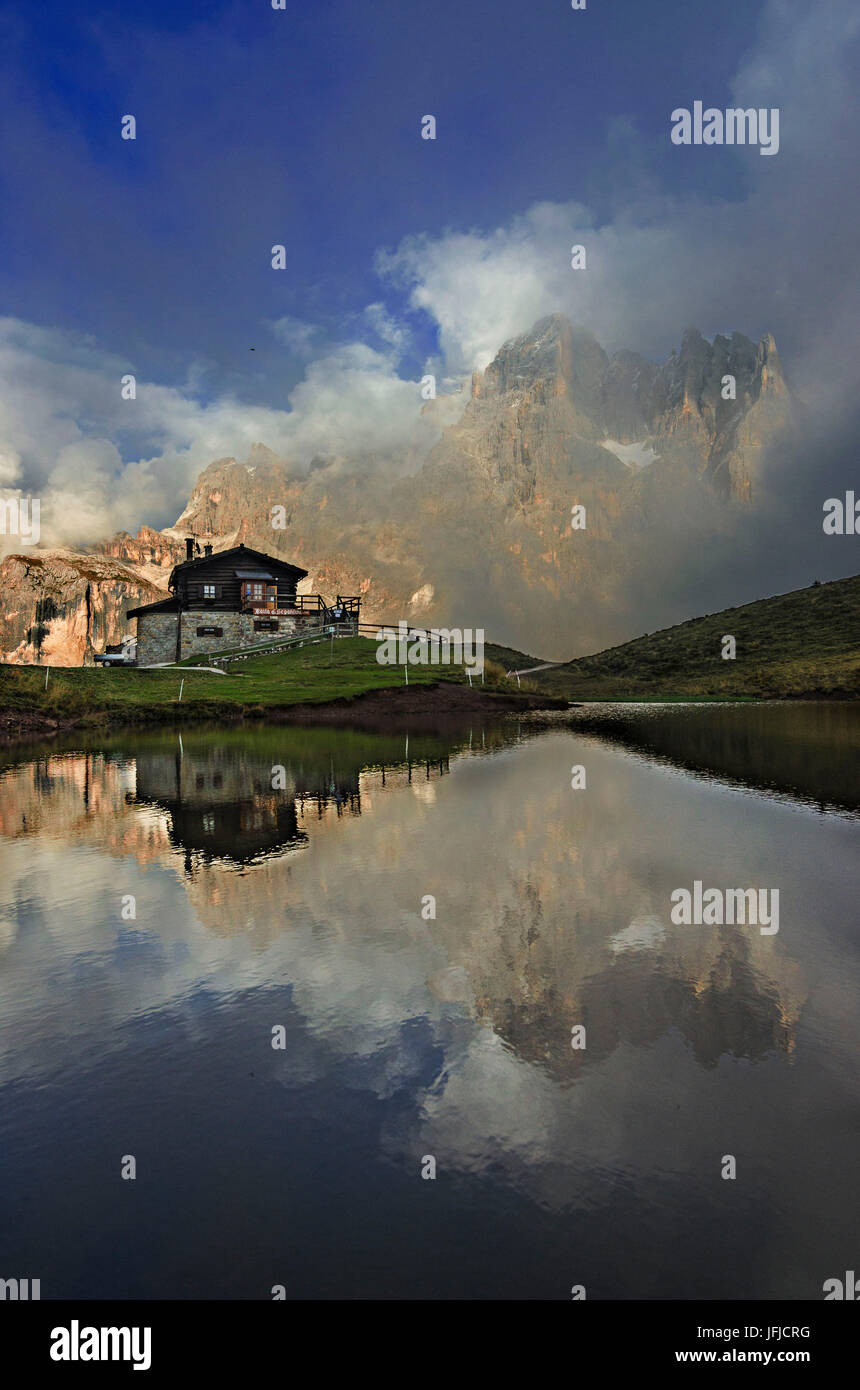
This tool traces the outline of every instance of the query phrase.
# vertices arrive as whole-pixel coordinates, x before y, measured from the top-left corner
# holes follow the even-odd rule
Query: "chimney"
[[[213,547],[212,543],[204,543],[204,555],[208,557],[212,555],[213,551]]]
[[[194,546],[195,542],[193,537],[188,537],[185,542],[186,546],[186,562],[193,559]]]

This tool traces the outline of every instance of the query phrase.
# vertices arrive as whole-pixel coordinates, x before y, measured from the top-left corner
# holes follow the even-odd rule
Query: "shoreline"
[[[0,745],[7,747],[78,731],[97,732],[213,723],[349,725],[364,728],[385,728],[391,720],[400,723],[407,718],[429,723],[477,715],[488,716],[548,710],[567,710],[568,699],[530,692],[491,692],[448,682],[372,690],[321,702],[306,701],[280,706],[226,704],[213,708],[212,703],[187,703],[183,706],[138,706],[135,717],[129,718],[127,709],[103,710],[68,716],[49,716],[36,709],[0,709]]]
[[[320,702],[306,701],[280,706],[226,704],[221,706],[200,702],[185,702],[183,706],[141,705],[130,718],[127,708],[105,709],[67,716],[49,716],[36,709],[0,709],[0,747],[7,748],[78,731],[94,733],[218,723],[257,725],[261,723],[348,726],[384,733],[393,725],[403,728],[407,720],[427,728],[470,717],[501,717],[513,714],[570,713],[577,724],[583,718],[575,713],[587,705],[595,714],[595,707],[624,705],[633,709],[650,705],[681,706],[820,702],[856,704],[856,697],[815,692],[761,697],[691,696],[584,697],[576,701],[534,692],[487,692],[448,682],[373,690]]]

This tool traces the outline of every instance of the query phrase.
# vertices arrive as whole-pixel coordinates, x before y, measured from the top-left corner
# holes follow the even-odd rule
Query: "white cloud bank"
[[[195,478],[215,458],[233,456],[243,460],[258,441],[302,468],[317,454],[369,453],[430,446],[431,426],[421,419],[418,385],[397,377],[394,357],[359,342],[331,349],[308,366],[305,378],[291,393],[289,410],[248,404],[226,396],[205,405],[189,391],[137,380],[135,400],[123,400],[121,382],[130,367],[88,340],[6,318],[0,321],[0,482],[6,496],[37,496],[41,499],[42,543],[78,545],[119,529],[136,530],[141,523],[168,525],[182,512]],[[5,551],[20,548],[15,536],[0,536]]]

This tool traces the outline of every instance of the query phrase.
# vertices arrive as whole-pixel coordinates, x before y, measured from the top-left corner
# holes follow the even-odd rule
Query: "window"
[[[217,595],[217,586],[213,583],[204,583],[202,587],[203,589],[203,597],[204,601],[212,601],[216,599]]]
[[[242,586],[243,601],[248,605],[258,607],[277,608],[277,584],[268,584],[262,581],[245,581]]]

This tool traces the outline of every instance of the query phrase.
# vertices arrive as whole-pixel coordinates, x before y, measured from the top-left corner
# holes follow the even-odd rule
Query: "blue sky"
[[[298,371],[262,324],[286,314],[319,324],[333,337],[349,336],[349,318],[393,292],[374,275],[374,254],[412,234],[497,227],[540,200],[585,199],[608,213],[627,176],[618,128],[636,131],[636,155],[665,186],[732,195],[744,173],[730,162],[679,160],[666,138],[668,111],[689,87],[724,98],[739,55],[755,33],[747,7],[730,7],[718,23],[707,0],[651,4],[636,0],[596,0],[581,14],[558,0],[463,4],[462,0],[287,3],[285,12],[258,0],[237,5],[207,3],[13,7],[4,17],[3,123],[10,143],[3,156],[2,297],[6,312],[42,325],[88,332],[151,378],[183,380],[189,358],[209,358],[211,390],[228,387],[255,399],[278,400],[278,384]],[[421,348],[433,348],[434,323],[420,314],[413,323]],[[275,241],[287,247],[288,271],[272,272],[268,252]],[[120,141],[120,116],[135,113],[139,138]],[[437,141],[419,139],[420,116],[437,116]]]
[[[556,308],[594,329],[609,349],[626,346],[663,358],[691,322],[706,332],[773,333],[793,374],[841,390],[830,356],[856,320],[854,149],[858,24],[852,0],[817,7],[798,0],[718,7],[704,0],[590,0],[582,13],[563,0],[397,0],[289,0],[281,12],[268,1],[70,5],[49,0],[0,10],[0,484],[63,494],[61,539],[94,539],[106,529],[170,522],[204,463],[262,440],[298,463],[354,444],[404,450],[414,443],[415,383],[429,369],[451,383],[487,361],[506,338]],[[773,159],[754,150],[678,148],[669,141],[670,111],[695,101],[781,107],[781,149]],[[135,411],[117,407],[117,381],[128,370],[139,378]],[[589,246],[589,277],[571,276],[568,249],[576,241]],[[437,140],[420,139],[421,116],[437,116]],[[271,270],[270,247],[287,247],[287,270]],[[120,140],[121,117],[136,116],[137,140]]]

